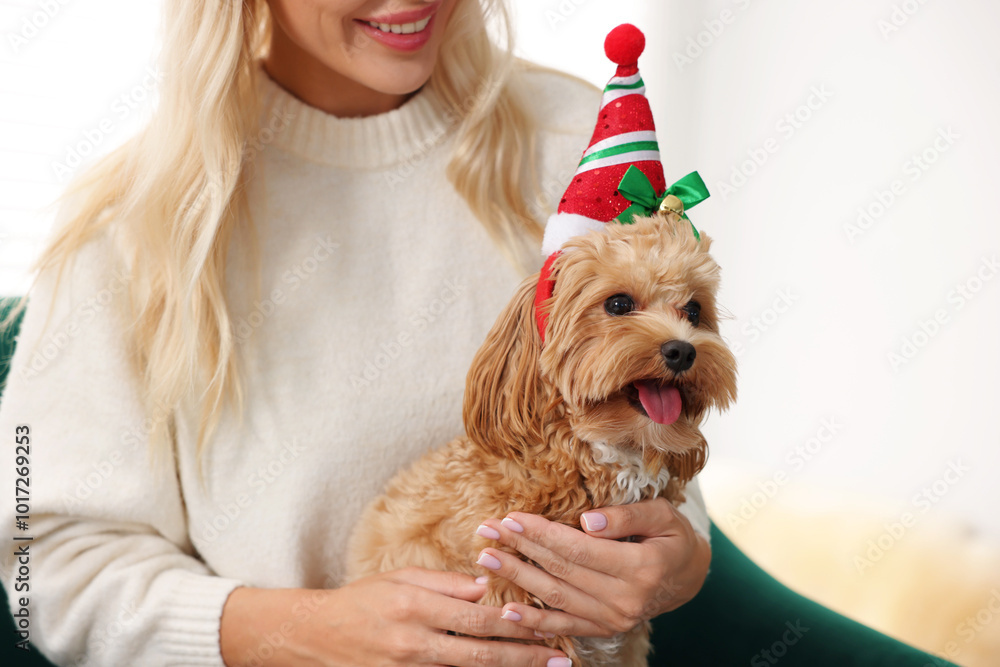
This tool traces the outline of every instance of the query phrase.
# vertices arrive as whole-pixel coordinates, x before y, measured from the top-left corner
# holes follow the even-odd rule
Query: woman
[[[359,512],[397,469],[461,431],[460,408],[466,370],[486,331],[524,274],[538,267],[539,221],[553,208],[590,134],[600,93],[568,77],[527,67],[488,41],[486,20],[508,27],[503,5],[492,0],[282,0],[208,3],[197,0],[167,0],[161,102],[147,129],[91,169],[65,198],[56,233],[41,259],[0,415],[0,434],[31,425],[32,640],[57,663],[159,665],[567,664],[559,651],[492,638],[528,639],[547,633],[605,636],[681,605],[698,592],[709,566],[708,522],[698,493],[677,512],[664,500],[598,510],[585,534],[538,519],[526,523],[526,539],[559,555],[586,554],[587,561],[556,576],[508,559],[497,573],[564,594],[563,612],[522,609],[514,614],[475,605],[485,586],[467,576],[407,568],[339,587],[346,538]],[[608,576],[625,558],[639,558],[643,566],[622,577]],[[17,563],[5,552],[2,573],[9,588]],[[647,538],[636,545],[615,540],[628,534]]]

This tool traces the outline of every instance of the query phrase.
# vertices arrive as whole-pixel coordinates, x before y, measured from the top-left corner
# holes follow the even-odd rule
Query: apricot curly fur
[[[639,454],[652,477],[666,467],[671,479],[664,489],[643,489],[643,498],[658,492],[676,504],[684,501],[683,487],[705,464],[708,446],[698,427],[710,408],[725,409],[736,399],[735,359],[719,335],[716,299],[720,269],[708,253],[712,241],[705,233],[696,241],[687,221],[670,214],[636,219],[633,225],[617,225],[570,240],[553,266],[554,294],[543,306],[550,311],[545,345],[536,330],[533,307],[537,275],[522,282],[475,357],[467,378],[463,415],[467,435],[431,452],[391,480],[384,495],[375,500],[362,515],[349,544],[347,580],[412,565],[478,575],[477,554],[492,543],[473,534],[482,520],[516,511],[535,513],[576,528],[584,510],[623,502],[617,467],[597,461],[592,442]],[[645,665],[649,644],[646,623],[625,635],[613,654],[601,651],[599,641],[560,637],[545,642],[567,652],[576,665]],[[679,387],[684,405],[679,420],[667,426],[654,422],[628,398],[628,388],[636,381],[653,379]],[[659,350],[664,341],[686,340],[696,348],[695,365],[678,376],[668,369]],[[492,577],[483,604],[499,606],[514,601],[542,606],[539,600],[502,578]],[[623,293],[631,296],[638,308],[630,314],[613,318],[603,309],[606,298]],[[695,327],[680,309],[692,299],[701,303],[701,322]]]

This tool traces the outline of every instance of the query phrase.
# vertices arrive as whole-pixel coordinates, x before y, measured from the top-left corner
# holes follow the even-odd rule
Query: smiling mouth
[[[382,23],[371,21],[364,21],[362,22],[385,33],[400,34],[408,34],[419,33],[426,29],[431,19],[430,15],[426,18],[413,22],[397,24]]]
[[[676,385],[655,379],[639,380],[622,388],[622,393],[632,407],[645,416],[655,422],[662,425],[670,425],[678,420],[683,410],[684,404],[682,392]]]

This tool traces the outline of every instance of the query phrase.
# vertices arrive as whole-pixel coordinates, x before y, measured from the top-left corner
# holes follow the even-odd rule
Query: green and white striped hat
[[[637,63],[645,45],[644,34],[632,24],[623,24],[612,30],[605,39],[605,51],[609,59],[617,64],[617,71],[605,87],[594,133],[556,212],[548,220],[542,248],[543,255],[550,256],[572,237],[590,230],[602,229],[605,224],[616,220],[632,203],[616,190],[628,168],[634,166],[646,176],[657,193],[666,188],[652,114]]]

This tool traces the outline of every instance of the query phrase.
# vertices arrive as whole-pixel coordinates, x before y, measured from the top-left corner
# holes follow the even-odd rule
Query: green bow
[[[657,195],[647,176],[635,166],[631,165],[624,175],[618,187],[619,192],[627,199],[633,203],[615,219],[624,224],[631,224],[635,215],[649,216],[659,211],[661,205],[668,195],[672,195],[681,201],[684,209],[680,216],[690,222],[696,240],[700,240],[700,235],[685,212],[710,196],[707,187],[697,171],[688,174],[669,187],[664,193]]]

